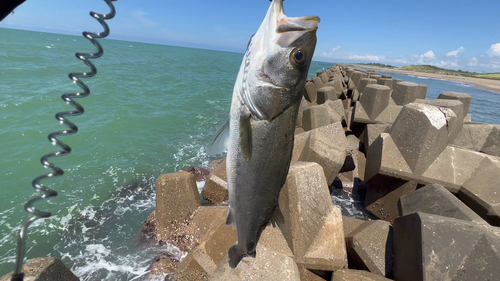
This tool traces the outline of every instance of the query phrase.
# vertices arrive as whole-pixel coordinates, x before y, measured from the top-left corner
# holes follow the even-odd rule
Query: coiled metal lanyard
[[[115,10],[114,6],[111,2],[117,0],[105,0],[111,11],[107,14],[99,14],[94,12],[90,12],[90,16],[96,19],[103,27],[104,31],[99,33],[83,32],[83,36],[92,42],[93,45],[97,47],[97,52],[91,53],[75,53],[76,57],[81,60],[90,68],[90,72],[73,72],[69,74],[69,78],[75,83],[83,89],[83,92],[71,93],[65,93],[61,97],[65,102],[76,109],[72,111],[66,111],[57,113],[55,117],[61,124],[65,125],[70,129],[54,132],[48,135],[49,140],[53,145],[57,145],[63,150],[43,155],[40,160],[44,167],[52,170],[52,172],[39,176],[32,181],[32,186],[42,194],[32,198],[25,203],[25,209],[31,216],[21,227],[19,231],[17,247],[17,253],[14,272],[10,281],[19,281],[24,279],[24,274],[22,271],[25,253],[25,244],[29,226],[38,219],[51,217],[52,213],[36,209],[34,205],[37,201],[57,196],[57,192],[39,183],[46,178],[62,176],[64,171],[47,160],[50,158],[65,155],[71,152],[71,147],[58,139],[58,137],[76,134],[79,128],[65,117],[82,115],[85,109],[73,99],[86,97],[90,94],[90,90],[81,79],[93,77],[97,73],[97,69],[89,59],[93,59],[101,57],[103,53],[103,48],[96,39],[99,38],[106,38],[109,34],[109,28],[107,24],[104,20],[112,19],[115,15]]]

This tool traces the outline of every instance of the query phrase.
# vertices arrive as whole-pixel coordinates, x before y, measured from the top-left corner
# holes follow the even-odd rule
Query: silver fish
[[[255,257],[257,244],[264,228],[270,223],[274,225],[283,223],[283,216],[278,206],[279,195],[289,169],[294,141],[294,133],[297,114],[309,68],[316,44],[316,32],[320,19],[316,16],[291,18],[284,15],[283,0],[273,0],[267,13],[259,29],[250,40],[234,87],[229,122],[218,131],[209,148],[210,153],[221,152],[227,142],[227,175],[230,206],[226,223],[235,227],[237,231],[238,241],[228,252],[229,264],[232,268],[236,267],[243,257],[248,256]]]

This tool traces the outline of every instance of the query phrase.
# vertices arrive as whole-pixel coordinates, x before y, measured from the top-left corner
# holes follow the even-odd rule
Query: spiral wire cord
[[[73,122],[69,121],[66,117],[83,115],[85,109],[73,99],[87,97],[90,93],[88,86],[80,79],[85,78],[90,78],[96,75],[97,69],[89,59],[93,59],[101,57],[103,53],[103,48],[96,39],[108,37],[110,29],[105,21],[111,19],[115,16],[115,8],[112,2],[117,0],[104,0],[111,10],[108,14],[99,14],[94,12],[90,12],[90,16],[96,19],[103,27],[104,31],[99,33],[85,32],[81,34],[90,41],[97,47],[97,52],[91,53],[75,53],[76,57],[81,60],[90,68],[90,72],[73,72],[68,75],[73,82],[83,89],[83,92],[71,93],[66,93],[61,96],[64,102],[74,107],[76,110],[60,112],[54,116],[61,124],[66,125],[69,129],[50,133],[48,136],[49,141],[54,145],[59,146],[62,150],[44,155],[40,160],[44,168],[51,169],[52,172],[39,176],[32,181],[32,185],[41,195],[36,196],[27,201],[24,208],[31,216],[21,227],[19,231],[17,247],[17,253],[14,271],[11,280],[23,280],[24,276],[22,270],[25,253],[25,244],[29,226],[38,219],[43,218],[47,218],[53,215],[49,212],[40,210],[34,207],[35,203],[40,200],[52,198],[57,196],[57,192],[41,184],[41,181],[47,178],[58,177],[63,175],[64,171],[49,161],[50,158],[65,155],[71,153],[71,147],[57,138],[78,133],[78,128]]]

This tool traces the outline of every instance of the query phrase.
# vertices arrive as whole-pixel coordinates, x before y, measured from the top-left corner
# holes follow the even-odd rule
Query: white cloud
[[[418,63],[422,64],[427,63],[428,63],[432,60],[436,58],[436,57],[432,50],[431,50],[419,56]]]
[[[351,56],[346,57],[346,59],[353,60],[359,60],[376,61],[380,61],[384,59],[386,57],[382,56],[368,55],[364,56],[358,55],[349,55]]]
[[[457,49],[457,50],[449,52],[448,54],[447,52],[447,56],[450,57],[452,56],[457,57],[458,53],[460,53],[464,51],[466,49],[462,46]]]
[[[325,57],[332,58],[334,57],[334,52],[342,48],[341,46],[338,46],[331,49],[333,50],[329,53],[324,52],[321,54]]]
[[[450,68],[448,67],[454,68],[458,68],[458,66],[459,66],[457,61],[444,61],[442,60],[436,63],[434,63],[432,64],[438,67],[445,68]]]
[[[478,61],[477,58],[473,57],[475,58],[470,59],[470,61],[466,64],[469,66],[470,66],[474,67],[478,65]]]
[[[432,50],[429,51],[423,54],[424,59],[425,58],[434,59],[435,57],[435,55]]]
[[[498,43],[491,45],[491,47],[489,49],[486,53],[490,56],[500,56],[500,43]]]

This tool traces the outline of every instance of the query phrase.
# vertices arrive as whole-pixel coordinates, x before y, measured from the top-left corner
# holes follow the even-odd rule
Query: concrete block
[[[343,106],[342,100],[338,99],[334,100],[327,100],[325,104],[335,111],[338,115],[342,117],[342,119],[341,121],[345,120],[345,110]]]
[[[322,104],[329,100],[333,100],[332,101],[337,99],[337,96],[335,88],[330,86],[323,86],[322,88],[318,89],[317,94],[317,102],[318,104]]]
[[[487,224],[484,220],[462,202],[454,195],[441,185],[435,184],[430,184],[401,197],[400,202],[400,216],[405,216],[414,213],[420,212],[458,219],[473,222]]]
[[[378,79],[382,77],[379,73],[373,73],[375,74],[370,74],[369,78],[378,80]]]
[[[393,82],[392,78],[384,78],[382,75],[382,78],[378,78],[377,80],[377,84],[379,85],[383,85],[388,87],[392,90],[394,90],[390,87],[393,87]]]
[[[357,87],[357,91],[358,89],[359,93],[363,93],[365,89],[366,86],[370,84],[377,84],[377,80],[376,79],[368,78],[362,78],[360,81],[358,86]]]
[[[417,95],[417,99],[424,99],[426,98],[427,90],[428,89],[427,85],[423,84],[419,84],[418,87]]]
[[[156,182],[156,214],[158,229],[158,233],[159,237],[163,237],[167,236],[179,226],[187,221],[189,218],[201,204],[198,189],[193,175],[185,171],[161,175]]]
[[[458,193],[458,197],[473,210],[492,225],[500,227],[500,159],[496,157],[485,157],[481,163],[475,170],[472,176],[463,184]]]
[[[212,169],[206,181],[202,191],[202,197],[206,200],[213,203],[220,203],[228,200],[227,174],[226,167],[226,157],[221,162]]]
[[[495,125],[483,123],[466,123],[468,124],[463,124],[462,129],[457,135],[453,142],[453,146],[454,145],[468,149],[485,153],[491,155],[496,156],[500,156],[500,125]]]
[[[298,162],[301,157],[304,149],[309,140],[310,134],[311,131],[308,131],[295,135],[294,141],[294,145],[292,153],[292,157],[291,162]]]
[[[367,221],[349,234],[351,235],[347,237],[347,249],[349,254],[356,264],[361,268],[382,276],[388,276],[393,270],[393,250],[392,252],[393,237],[392,228],[389,222],[378,220],[373,221]]]
[[[305,97],[303,97],[300,104],[297,117],[296,126],[297,127],[302,127],[303,112],[312,105],[312,104],[305,99]]]
[[[351,78],[355,86],[358,87],[360,84],[361,79],[366,78],[368,78],[368,74],[360,71],[354,71]]]
[[[377,274],[376,274],[363,270],[345,269],[334,271],[331,281],[388,281],[392,280]]]
[[[412,171],[417,174],[422,174],[447,146],[448,142],[448,122],[454,118],[456,121],[456,115],[451,110],[423,104],[412,103],[404,106],[399,115],[396,119],[389,132],[394,142]]]
[[[267,248],[284,254],[290,257],[294,258],[293,252],[288,245],[286,240],[281,231],[278,227],[273,227],[272,225],[268,225],[263,231],[259,240],[259,244]]]
[[[345,89],[344,90],[343,79],[340,77],[336,77],[331,81],[327,83],[330,86],[334,87],[336,91],[337,98],[340,98]]]
[[[445,99],[458,100],[462,102],[463,106],[463,111],[464,115],[467,115],[468,113],[471,101],[471,97],[469,94],[454,92],[442,92],[438,97],[438,99]]]
[[[420,175],[413,172],[408,165],[401,153],[388,133],[382,133],[371,145],[367,153],[367,160],[365,180],[368,184],[383,182],[390,182],[389,179],[398,179],[407,181],[413,180],[422,185],[437,183],[442,185],[453,193],[457,193],[465,181],[469,179],[472,174],[486,156],[485,154],[480,153],[457,147],[447,146],[444,150],[429,167],[424,173]]]
[[[316,103],[317,97],[317,88],[316,84],[311,81],[309,81],[305,83],[305,93],[304,98],[308,101],[314,103]]]
[[[79,281],[80,279],[73,274],[70,269],[67,268],[62,261],[56,258],[52,257],[39,257],[33,259],[23,265],[24,280],[29,281]],[[0,276],[0,281],[10,281],[12,276],[13,272],[11,272],[1,277]]]
[[[363,107],[364,110],[367,114],[370,120],[374,120],[389,104],[390,93],[390,89],[389,87],[376,84],[371,84],[366,86],[363,94],[359,102]]]
[[[329,77],[327,73],[325,72],[324,72],[320,75],[319,76],[321,79],[323,84],[327,83],[329,79]]]
[[[325,126],[331,123],[329,111],[327,107],[319,105],[314,105],[304,110],[303,114],[302,123],[302,127],[305,131],[309,131],[320,127]]]
[[[297,162],[292,164],[285,184],[280,194],[279,205],[285,219],[284,225],[280,229],[294,255],[296,263],[309,269],[327,271],[333,271],[347,266],[347,259],[341,213],[339,206],[333,206],[322,168],[317,163],[307,162]]]
[[[498,250],[500,246],[500,234],[498,229],[479,224],[451,218],[421,213],[414,213],[394,220],[394,279],[407,281],[436,280],[496,280],[500,273],[500,256]]]
[[[370,182],[365,200],[365,206],[368,211],[379,218],[386,221],[393,223],[394,220],[399,217],[399,211],[398,204],[401,197],[414,191],[417,187],[417,183],[413,181],[407,181],[387,179],[378,183]]]
[[[280,253],[267,248],[259,244],[257,247],[257,251],[256,258],[246,257],[241,261],[235,269],[230,269],[227,256],[224,259],[216,269],[210,280],[218,281],[249,280],[277,280],[300,281],[300,276],[298,267],[292,258]],[[190,279],[194,281],[198,279]]]
[[[404,82],[402,79],[392,78],[393,82],[393,84],[391,88],[393,90],[395,90],[397,84],[401,82]]]
[[[318,76],[314,77],[310,80],[315,84],[316,88],[317,89],[321,88],[323,86],[323,82],[320,77],[316,77]]]
[[[225,216],[218,216],[217,220],[211,219],[210,229],[201,237],[197,246],[189,252],[187,256],[180,263],[175,272],[176,280],[208,280],[222,260],[226,256],[229,249],[237,240],[237,235],[235,227],[225,225]],[[222,208],[227,211],[227,207]]]
[[[463,105],[461,101],[457,100],[449,100],[443,99],[433,100],[419,99],[414,102],[419,103],[423,103],[439,107],[451,109],[457,117],[456,119],[454,118],[447,120],[448,132],[448,143],[452,143],[458,134],[461,130],[463,125],[464,116],[463,111]]]
[[[388,74],[384,74],[380,76],[383,78],[392,78],[392,76]]]
[[[347,142],[343,128],[339,122],[331,124],[315,129],[310,132],[309,138],[303,149],[303,151],[298,159],[300,161],[317,162],[323,169],[328,185],[331,185],[344,163],[346,155],[346,150]]]
[[[365,152],[367,152],[370,146],[373,142],[375,139],[379,137],[381,133],[385,133],[389,131],[391,124],[385,123],[380,123],[378,124],[367,124],[365,131],[363,135],[362,141],[364,145]]]
[[[405,105],[413,102],[417,99],[419,88],[418,84],[417,83],[407,82],[400,82],[395,85],[394,91],[392,93],[392,98],[397,105]]]
[[[357,219],[352,217],[342,216],[343,225],[344,233],[345,237],[352,237],[351,232],[353,231],[361,225],[366,222],[365,220]]]

